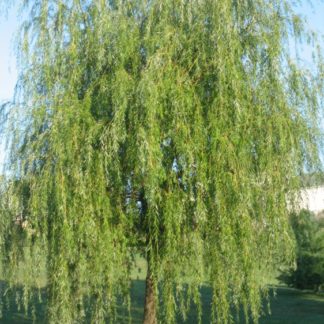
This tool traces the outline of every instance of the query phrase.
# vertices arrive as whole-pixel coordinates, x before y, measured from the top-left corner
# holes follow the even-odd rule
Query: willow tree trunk
[[[145,298],[144,315],[144,319],[143,324],[157,324],[157,318],[156,305],[154,281],[150,270],[150,269],[149,265],[148,268],[146,280]]]

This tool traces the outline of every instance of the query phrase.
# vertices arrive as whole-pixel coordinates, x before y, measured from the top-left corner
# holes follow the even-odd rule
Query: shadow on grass
[[[273,324],[277,323],[294,324],[324,324],[324,296],[308,292],[305,292],[290,288],[279,287],[277,290],[277,296],[270,299],[272,313],[273,314],[261,317],[260,324]]]
[[[0,295],[1,293],[0,304],[1,314],[0,323],[11,324],[24,324],[35,323],[39,324],[44,323],[46,308],[46,302],[45,304],[46,296],[45,289],[38,290],[34,289],[34,296],[38,295],[42,298],[34,297],[31,303],[33,306],[26,309],[23,307],[22,302],[19,303],[16,301],[21,300],[23,293],[23,287],[15,287],[12,289],[8,289],[8,285],[5,281],[0,281]],[[37,320],[33,321],[36,314]]]
[[[12,290],[7,289],[8,285],[4,281],[0,281],[0,293],[2,297],[2,301],[0,301],[1,316],[0,323],[7,324],[29,324],[34,323],[39,324],[43,324],[47,322],[46,317],[46,309],[47,305],[46,300],[46,288],[44,288],[40,291],[41,301],[36,296],[31,303],[33,307],[26,310],[23,306],[18,306],[17,299],[22,296],[23,288],[21,287],[16,287]],[[132,305],[131,309],[132,323],[142,323],[143,317],[145,282],[144,280],[132,280],[131,295]],[[117,318],[119,323],[129,323],[129,317],[128,310],[124,307],[118,307],[117,312]]]
[[[315,294],[307,293],[293,289],[280,287],[278,288],[276,297],[270,297],[272,315],[265,315],[261,317],[260,324],[273,324],[277,323],[296,324],[303,324],[308,323],[317,324],[324,323],[324,297]],[[29,309],[26,313],[24,309],[19,309],[15,301],[17,296],[12,293],[8,292],[7,293],[2,304],[2,316],[0,323],[11,324],[28,324],[33,323],[33,309]],[[145,280],[132,280],[131,296],[132,304],[131,311],[132,323],[137,324],[142,323],[145,285]],[[201,291],[203,316],[202,323],[210,323],[210,305],[212,296],[210,287],[203,287]],[[46,323],[45,312],[46,314],[46,297],[45,288],[41,292],[43,302],[39,302],[38,300],[34,300],[35,309],[34,310],[37,319],[34,323],[41,324]],[[197,314],[196,310],[193,306],[189,313],[186,322],[179,317],[176,323],[182,323],[197,324]],[[128,311],[121,306],[118,310],[118,323],[129,323]],[[3,294],[7,285],[3,282],[0,282],[0,287]],[[243,316],[240,321],[236,319],[235,323],[245,323]],[[18,288],[15,292],[21,293],[22,290]]]
[[[276,290],[276,295],[274,296],[273,289],[270,289],[270,295],[271,315],[266,312],[260,319],[260,324],[277,324],[281,323],[290,324],[324,324],[324,296],[283,287],[278,287]],[[142,323],[144,294],[145,285],[144,281],[133,281],[132,296],[132,309],[133,323],[139,324]],[[211,317],[210,310],[210,306],[212,298],[212,292],[210,288],[206,286],[201,288],[202,306],[202,323],[210,323]],[[176,323],[182,324],[186,323],[191,324],[197,324],[197,311],[194,306],[189,313],[186,321],[183,321],[179,316]],[[246,324],[243,314],[240,314],[240,320],[236,319],[233,323],[242,324]],[[267,308],[265,304],[265,310]],[[234,319],[236,318],[234,314]]]

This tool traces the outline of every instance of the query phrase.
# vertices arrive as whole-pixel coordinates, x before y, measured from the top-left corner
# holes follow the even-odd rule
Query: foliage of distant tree
[[[21,299],[27,308],[34,281],[41,274],[44,258],[46,265],[48,305],[47,314],[49,323],[118,322],[118,306],[130,307],[131,270],[137,253],[146,257],[148,267],[146,284],[145,323],[174,323],[177,313],[184,318],[193,303],[198,309],[198,323],[201,317],[200,288],[204,282],[212,288],[212,321],[224,324],[232,322],[232,308],[244,309],[245,317],[257,322],[262,306],[262,295],[266,290],[259,279],[281,261],[291,262],[292,254],[287,199],[292,202],[301,185],[299,174],[318,163],[319,112],[323,90],[323,67],[320,52],[314,51],[315,68],[307,69],[299,65],[298,57],[291,52],[291,40],[317,42],[313,36],[304,31],[302,19],[293,12],[293,1],[261,0],[22,0],[22,27],[18,46],[20,73],[14,104],[7,106],[9,122],[8,135],[10,150],[5,180],[2,186],[0,227],[1,277],[13,284],[19,284],[20,266],[24,264],[24,294]]]
[[[312,212],[303,209],[301,212],[292,214],[290,219],[296,240],[296,267],[281,274],[280,279],[290,286],[300,289],[310,289],[319,290],[324,284],[324,225],[322,221],[317,220]]]
[[[303,187],[307,188],[314,187],[323,186],[324,184],[324,172],[320,171],[316,171],[318,172],[303,173],[301,177],[301,182],[302,180]]]

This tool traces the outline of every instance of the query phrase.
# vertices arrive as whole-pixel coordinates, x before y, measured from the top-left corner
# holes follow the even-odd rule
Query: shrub
[[[321,287],[324,283],[324,223],[317,220],[312,212],[303,209],[301,212],[291,214],[291,225],[295,235],[296,241],[296,267],[281,273],[279,277],[280,280],[289,286],[301,289],[313,289],[317,291],[321,289]]]

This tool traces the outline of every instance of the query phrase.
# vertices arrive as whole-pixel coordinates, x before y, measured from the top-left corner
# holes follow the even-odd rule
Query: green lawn
[[[260,322],[262,324],[273,324],[277,323],[294,324],[324,324],[324,296],[320,296],[315,294],[302,292],[294,289],[284,288],[278,288],[276,297],[271,299],[271,304],[272,316],[263,316]]]
[[[273,324],[278,323],[293,324],[324,323],[324,296],[320,296],[315,294],[303,292],[287,288],[279,287],[277,290],[277,297],[271,297],[271,303],[272,315],[266,315],[261,318],[260,324]],[[132,297],[133,302],[132,309],[133,323],[142,323],[143,307],[142,307],[144,298],[143,293],[145,284],[143,280],[133,280]],[[13,304],[3,311],[3,317],[0,321],[0,323],[13,324],[24,323],[22,324],[32,323],[31,316],[27,316],[23,312],[18,310]],[[210,323],[209,307],[211,296],[211,291],[207,287],[202,289],[203,307],[203,323]],[[197,323],[194,308],[185,323],[193,324]],[[44,305],[38,304],[36,311],[43,314],[44,309]],[[121,316],[120,323],[127,323],[126,318]],[[44,318],[39,318],[38,323],[45,323]],[[179,323],[183,323],[179,319]]]
[[[272,315],[265,315],[260,319],[260,324],[273,324],[277,323],[294,324],[324,324],[324,296],[283,287],[278,287],[276,291],[277,293],[275,297],[270,297]],[[132,272],[132,287],[131,291],[132,307],[131,311],[134,324],[141,324],[143,316],[143,305],[144,299],[146,263],[144,259],[138,257],[136,260],[136,266]],[[11,324],[32,324],[31,310],[27,316],[23,310],[19,310],[15,304],[15,296],[11,296],[7,293],[7,302],[2,304],[3,316],[0,323]],[[203,323],[210,323],[210,314],[211,290],[207,287],[203,287],[201,291],[203,307]],[[36,304],[36,311],[38,318],[37,323],[42,324],[46,323],[44,316],[46,305],[46,298],[44,298],[44,302]],[[193,307],[185,323],[179,318],[178,323],[182,323],[197,324],[195,308]],[[119,323],[128,323],[126,311],[120,307],[120,312]],[[276,274],[266,279],[273,285],[277,285],[279,281],[275,280]],[[5,288],[5,283],[0,281],[0,287]],[[42,278],[43,287],[47,282]],[[246,322],[242,320],[241,322],[237,321],[238,324],[242,324]]]
[[[294,324],[307,324],[311,323],[318,324],[324,324],[324,296],[319,296],[315,294],[305,293],[294,289],[279,287],[276,290],[277,295],[275,297],[271,297],[271,315],[265,315],[260,319],[260,324],[273,324],[277,323]],[[203,299],[203,306],[204,312],[203,319],[203,323],[209,323],[210,321],[208,308],[210,301],[210,293],[209,289],[205,288],[202,295]],[[193,312],[186,323],[193,324],[197,322]],[[245,323],[245,320],[238,321],[236,322],[241,324]]]

